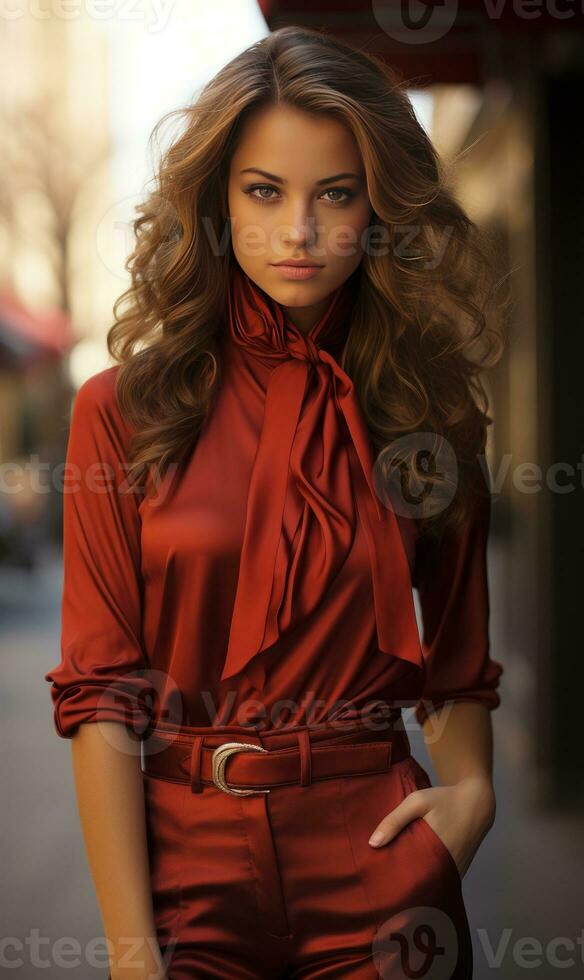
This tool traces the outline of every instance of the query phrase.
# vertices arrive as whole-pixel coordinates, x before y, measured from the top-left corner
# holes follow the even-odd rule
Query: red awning
[[[45,308],[37,312],[27,307],[14,291],[6,289],[0,292],[0,338],[4,337],[16,354],[21,350],[25,359],[50,355],[62,356],[74,343],[70,317],[58,308]],[[15,345],[9,344],[12,339]]]
[[[573,32],[584,29],[584,13],[579,4],[535,4],[533,11],[520,4],[482,0],[462,0],[432,3],[420,0],[412,5],[399,0],[322,0],[258,0],[258,5],[271,31],[288,24],[322,29],[353,45],[373,52],[383,58],[415,86],[433,83],[461,83],[482,84],[492,73],[492,68],[505,54],[508,59],[527,39],[550,32]]]

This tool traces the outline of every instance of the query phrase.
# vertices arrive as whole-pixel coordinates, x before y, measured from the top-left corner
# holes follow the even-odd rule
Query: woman
[[[489,416],[480,406],[479,371],[500,354],[499,334],[484,316],[492,280],[484,242],[445,186],[434,150],[388,67],[317,32],[281,28],[235,58],[210,82],[186,115],[186,126],[162,157],[157,186],[135,223],[137,245],[129,261],[133,284],[117,303],[107,345],[118,363],[87,379],[76,396],[70,431],[64,517],[64,576],[61,665],[50,672],[57,732],[72,741],[80,815],[109,947],[112,976],[187,978],[335,977],[472,976],[472,949],[460,882],[494,817],[490,710],[498,706],[501,665],[489,656],[486,554],[490,504],[483,453]],[[410,705],[422,726],[441,785],[434,786],[411,752],[401,711]],[[416,586],[424,625],[421,643],[411,585]]]

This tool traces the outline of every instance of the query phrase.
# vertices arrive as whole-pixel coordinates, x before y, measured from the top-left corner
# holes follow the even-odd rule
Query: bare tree
[[[78,206],[84,192],[88,190],[109,158],[110,152],[109,142],[94,135],[89,128],[81,132],[73,127],[64,114],[63,101],[54,93],[38,93],[33,100],[22,101],[9,107],[0,107],[0,219],[12,241],[21,242],[44,253],[49,261],[54,276],[58,303],[63,311],[71,313],[71,240]],[[32,227],[24,223],[19,212],[19,203],[33,197],[38,203],[38,218]]]

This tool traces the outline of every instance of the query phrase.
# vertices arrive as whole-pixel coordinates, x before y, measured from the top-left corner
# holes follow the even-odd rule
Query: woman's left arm
[[[378,844],[385,844],[410,821],[421,816],[428,822],[450,851],[463,876],[495,817],[495,798],[492,781],[493,747],[491,713],[500,703],[498,689],[503,668],[490,654],[487,548],[491,513],[491,496],[485,480],[486,459],[477,456],[475,474],[480,489],[464,527],[443,534],[439,545],[421,545],[416,562],[414,585],[418,589],[423,621],[423,645],[426,674],[424,690],[415,708],[415,715],[422,728],[426,746],[441,785],[421,788],[409,794],[375,829],[383,834]]]
[[[455,701],[427,715],[422,727],[427,749],[441,785],[418,789],[412,792],[379,823],[374,832],[381,835],[377,840],[369,839],[372,846],[381,846],[388,843],[407,824],[417,818],[425,819],[449,850],[463,878],[478,848],[494,822],[496,809],[496,802],[492,779],[492,728],[490,712],[482,703]]]
[[[492,779],[493,744],[491,714],[486,706],[478,702],[455,701],[429,716],[422,726],[426,746],[440,785],[417,791],[405,800],[415,809],[414,816],[423,816],[449,849],[459,869],[461,876],[465,874],[480,844],[495,820],[496,802]]]

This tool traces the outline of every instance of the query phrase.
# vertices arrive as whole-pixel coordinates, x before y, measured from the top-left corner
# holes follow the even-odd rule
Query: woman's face
[[[289,106],[270,106],[258,110],[247,119],[230,166],[228,185],[228,207],[231,220],[233,250],[239,264],[252,281],[284,307],[297,327],[304,331],[309,330],[326,308],[331,293],[345,281],[361,262],[365,243],[365,233],[372,214],[360,152],[351,131],[332,117],[317,116]],[[276,265],[285,260],[308,262],[315,266],[307,278],[293,278],[295,270]]]

